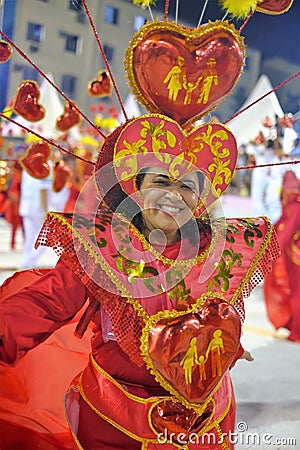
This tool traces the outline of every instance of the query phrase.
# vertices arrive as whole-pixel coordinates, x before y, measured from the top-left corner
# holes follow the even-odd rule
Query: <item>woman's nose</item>
[[[182,201],[183,199],[182,195],[178,192],[177,188],[173,188],[173,189],[167,191],[166,196],[169,199],[173,202]]]

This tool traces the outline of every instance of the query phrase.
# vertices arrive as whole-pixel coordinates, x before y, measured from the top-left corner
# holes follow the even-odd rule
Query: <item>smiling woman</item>
[[[177,242],[180,238],[179,229],[192,218],[197,206],[199,192],[198,179],[196,173],[190,173],[184,176],[179,180],[172,181],[167,174],[163,173],[159,168],[152,168],[145,174],[140,187],[144,205],[142,216],[144,222],[143,233],[149,239],[150,232],[153,237],[153,232],[158,229],[164,233],[167,243]]]
[[[176,450],[232,450],[235,420],[235,401],[229,370],[239,358],[253,359],[240,345],[241,328],[244,318],[244,300],[271,269],[272,262],[278,255],[278,245],[272,225],[267,218],[227,219],[211,215],[212,208],[231,182],[237,158],[237,146],[234,136],[226,126],[214,121],[197,126],[193,122],[200,112],[220,101],[238,79],[244,55],[244,46],[236,29],[227,23],[214,23],[200,31],[158,21],[140,30],[130,48],[147,61],[151,84],[144,78],[145,66],[137,63],[127,53],[128,76],[135,88],[146,87],[140,94],[151,113],[127,120],[104,138],[90,183],[94,190],[88,189],[89,195],[98,199],[95,211],[76,211],[72,214],[49,212],[40,233],[37,244],[51,246],[60,257],[56,267],[37,274],[33,271],[22,272],[8,281],[1,290],[0,315],[0,360],[7,365],[16,365],[14,375],[4,367],[1,377],[1,407],[8,410],[0,426],[0,439],[9,422],[22,431],[22,442],[10,447],[11,432],[0,441],[1,448],[101,450]],[[69,337],[62,327],[72,321],[87,301],[88,305],[76,327],[76,335],[81,337],[92,319],[90,356],[77,372],[74,345],[68,346]],[[65,388],[73,372],[64,402],[70,435],[66,429],[61,400],[58,407],[47,398],[45,411],[38,407],[45,397],[45,379],[51,376],[52,386],[49,397],[60,387]],[[182,44],[192,34],[196,40],[210,34],[195,77],[194,62]],[[14,380],[23,378],[29,376],[34,388],[30,394]],[[39,350],[34,364],[22,369],[18,362]],[[228,62],[236,61],[229,86],[226,82]],[[61,341],[68,352],[58,352],[56,339],[58,330],[62,332]],[[207,67],[208,61],[215,61],[219,73],[212,76]],[[172,86],[160,81],[176,71],[176,78]],[[169,98],[168,87],[179,89],[178,96]],[[205,91],[205,105],[198,103],[199,93]],[[137,69],[141,78],[137,83],[133,69]],[[28,409],[28,399],[38,406]],[[158,81],[158,89],[152,89],[154,81]],[[153,32],[157,38],[157,44],[153,45]],[[153,76],[154,62],[158,73]],[[150,106],[150,94],[155,97]]]

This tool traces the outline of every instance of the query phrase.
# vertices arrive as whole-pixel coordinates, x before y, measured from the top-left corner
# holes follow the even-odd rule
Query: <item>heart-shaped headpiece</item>
[[[224,125],[217,123],[200,125],[189,133],[183,130],[177,122],[165,116],[150,114],[132,120],[123,127],[114,144],[114,164],[116,175],[123,191],[130,195],[137,190],[135,182],[136,176],[141,169],[152,167],[159,167],[167,173],[169,177],[178,179],[187,172],[201,171],[210,179],[209,196],[206,200],[206,205],[210,203],[223,193],[231,181],[235,167],[237,155],[237,147],[235,139],[231,132]]]
[[[232,90],[239,78],[243,69],[245,55],[243,39],[235,28],[227,22],[216,21],[200,27],[192,29],[173,23],[156,21],[143,26],[135,35],[126,53],[125,64],[128,80],[133,92],[142,105],[149,111],[153,113],[162,113],[174,119],[185,128],[190,124],[216,108]]]

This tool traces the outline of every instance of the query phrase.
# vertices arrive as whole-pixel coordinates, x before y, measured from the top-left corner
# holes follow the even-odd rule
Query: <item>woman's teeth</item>
[[[161,209],[167,212],[172,213],[179,213],[180,209],[181,208],[175,207],[173,207],[165,205],[160,205],[160,209]]]

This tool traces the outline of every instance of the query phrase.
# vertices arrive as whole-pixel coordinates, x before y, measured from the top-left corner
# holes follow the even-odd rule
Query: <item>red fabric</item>
[[[30,350],[48,338],[53,332],[69,322],[83,305],[89,295],[81,281],[59,261],[55,269],[47,271],[42,276],[37,276],[34,282],[34,272],[28,271],[17,273],[3,287],[1,292],[0,313],[0,332],[4,345],[0,347],[0,358],[3,362],[11,364],[16,362]],[[6,296],[5,289],[15,289],[14,284],[18,286],[26,286],[16,295]],[[74,295],[67,295],[68,286],[72,286]],[[35,272],[38,275],[43,273],[41,271]],[[30,282],[25,281],[29,275]],[[13,287],[8,287],[11,281]],[[30,330],[27,329],[30,323]]]
[[[16,363],[15,367],[0,365],[0,448],[4,450],[14,450],[18,449],[27,450],[71,450],[73,445],[65,415],[63,398],[70,381],[87,362],[90,349],[91,330],[89,329],[82,340],[74,338],[74,328],[82,312],[81,310],[66,326],[56,331],[41,345],[32,350]],[[1,307],[10,297],[26,286],[38,290],[42,285],[46,296],[47,294],[47,277],[53,276],[53,270],[45,269],[21,271],[5,281],[0,290],[0,296],[1,300],[0,309],[2,315]],[[18,358],[24,351],[25,342],[26,338],[21,339],[22,327],[22,320],[27,321],[27,308],[24,306],[24,315],[18,320],[19,315],[11,318],[11,326],[15,332],[20,332],[19,346],[14,354]],[[39,329],[39,325],[31,320],[32,332]],[[39,340],[43,340],[46,335],[39,332],[40,336]],[[45,325],[45,320],[41,318],[41,326]],[[10,360],[12,355],[7,355],[6,360]],[[25,301],[22,296],[19,301]],[[10,322],[10,317],[5,318]],[[0,347],[0,353],[4,349]]]
[[[11,184],[7,192],[1,203],[1,197],[0,200],[0,214],[4,214],[5,219],[11,226],[11,248],[14,249],[15,245],[15,240],[16,232],[19,226],[23,229],[23,224],[22,217],[20,216],[18,211],[19,209],[21,182],[21,169],[15,166],[12,172],[12,177]]]
[[[276,329],[283,327],[290,331],[289,339],[300,343],[300,246],[300,184],[295,175],[292,171],[287,171],[283,179],[282,196],[282,215],[275,226],[282,255],[273,263],[273,271],[266,276],[264,283],[264,294],[267,313],[270,320]]]
[[[78,437],[84,449],[88,449],[123,450],[141,450],[141,444],[135,440],[125,435],[101,418],[87,406],[85,402],[81,400],[80,403],[80,428],[78,433]],[[228,413],[220,425],[223,430],[233,430],[235,425],[235,413],[236,407],[234,397],[233,399]],[[212,442],[209,446],[201,446],[201,450],[221,450],[221,446],[217,444],[212,446]],[[157,449],[159,450],[162,446],[158,444]],[[91,434],[89,430],[95,430]],[[175,447],[170,447],[170,449],[175,449]],[[229,448],[233,449],[233,445]],[[196,447],[192,445],[191,448]]]
[[[63,411],[63,396],[69,382],[86,364],[89,345],[89,341],[79,341],[72,336],[77,320],[76,312],[81,309],[89,293],[77,276],[60,260],[55,269],[44,272],[25,272],[15,275],[12,280],[5,283],[5,291],[10,294],[22,285],[22,290],[9,296],[2,290],[3,299],[0,304],[0,332],[4,344],[0,349],[0,358],[7,363],[16,363],[14,367],[3,367],[3,379],[1,395],[0,420],[22,428],[33,433],[34,439],[41,434],[43,439],[49,432],[52,439],[57,439],[57,448],[65,449],[64,445],[69,445],[69,441],[60,442],[60,438],[65,439],[68,433]],[[133,389],[137,395],[138,384],[148,385],[149,396],[163,393],[150,373],[143,366],[137,368],[114,340],[104,344],[100,324],[102,311],[98,310],[94,319],[95,325],[92,343],[92,351],[98,363],[129,390]],[[100,427],[101,420],[98,425],[94,424],[96,431],[95,435],[101,444],[89,448],[109,449],[101,439],[103,432]],[[224,433],[233,429],[234,406],[224,421]],[[227,403],[231,394],[220,389],[219,398],[215,397],[217,404]],[[84,428],[84,434],[80,423],[79,433],[87,439],[92,439],[93,428]],[[124,437],[124,442],[111,447],[112,450],[126,448],[128,439]],[[89,408],[87,422],[96,420]],[[109,433],[113,433],[113,429],[107,425],[105,429]],[[103,292],[98,285],[99,301]],[[37,448],[44,448],[41,439]],[[124,413],[126,420],[131,420],[129,416]],[[230,291],[230,296],[234,291],[234,285]],[[244,275],[244,267],[239,272]],[[30,348],[35,349],[25,355]],[[267,257],[268,265],[272,258]],[[83,339],[89,339],[88,333]],[[80,342],[84,348],[80,351]],[[242,246],[241,242],[236,250]],[[119,437],[116,431],[117,442]]]

